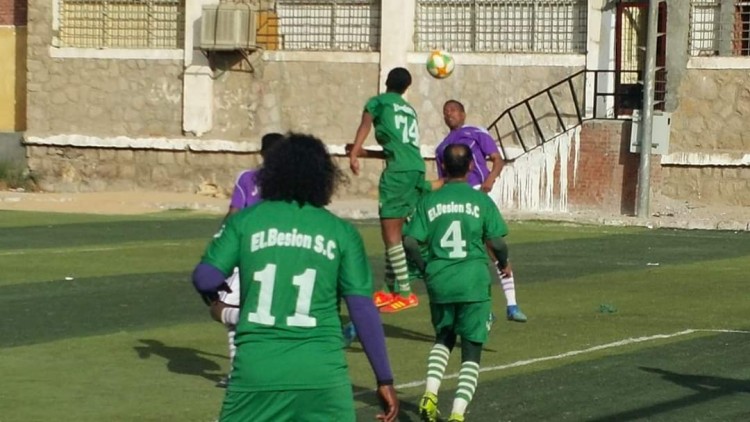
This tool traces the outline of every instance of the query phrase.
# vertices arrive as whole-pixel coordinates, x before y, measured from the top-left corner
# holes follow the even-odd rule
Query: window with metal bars
[[[278,18],[279,48],[283,50],[334,51],[378,51],[380,47],[380,1],[376,0],[276,0],[276,13]]]
[[[750,56],[750,1],[691,0],[690,9],[689,53],[693,56]]]
[[[554,53],[584,53],[586,49],[587,23],[587,0],[418,0],[416,14],[416,51],[426,51],[437,48],[458,52]]]
[[[182,49],[184,45],[185,0],[54,0],[59,2],[59,23],[58,38],[60,47],[93,48],[156,49]]]

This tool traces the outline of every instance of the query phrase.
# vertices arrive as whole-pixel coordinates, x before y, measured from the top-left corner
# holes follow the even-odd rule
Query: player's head
[[[271,132],[262,136],[261,141],[261,146],[260,155],[264,158],[272,146],[276,144],[285,137],[283,134],[275,132]]]
[[[385,84],[388,92],[395,92],[401,94],[403,94],[411,84],[412,80],[411,75],[407,69],[400,67],[398,67],[391,70],[388,74]]]
[[[457,128],[463,126],[465,122],[466,116],[464,105],[460,102],[454,99],[449,99],[451,100],[446,101],[443,107],[443,115],[445,124],[452,130]]]
[[[321,140],[311,135],[289,133],[274,145],[268,152],[258,175],[259,184],[264,200],[273,200],[299,203],[301,205],[308,204],[319,207],[329,204],[338,182],[343,180],[343,174],[335,163]]]
[[[445,173],[448,178],[456,179],[465,178],[472,167],[473,166],[471,149],[466,144],[451,144],[444,150],[442,166]]]

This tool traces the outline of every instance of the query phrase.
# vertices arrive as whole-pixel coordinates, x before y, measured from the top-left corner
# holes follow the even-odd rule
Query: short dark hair
[[[403,94],[407,89],[411,85],[412,79],[411,75],[407,69],[400,67],[398,67],[391,70],[388,74],[387,79],[385,84],[388,91]]]
[[[465,176],[468,172],[472,159],[472,153],[470,148],[464,144],[451,144],[443,151],[443,164],[446,175],[452,178],[460,178]]]
[[[261,147],[260,152],[261,156],[265,158],[265,156],[271,147],[277,143],[284,138],[283,134],[275,132],[271,132],[262,136],[261,141]]]
[[[449,99],[444,103],[443,107],[447,106],[449,104],[454,104],[459,108],[461,112],[465,112],[465,108],[463,104],[457,100],[453,99]]]
[[[345,180],[343,174],[334,161],[321,140],[311,135],[292,133],[287,133],[274,147],[269,150],[257,177],[264,200],[293,202],[297,202],[300,206],[308,204],[318,207],[322,207],[329,204],[339,182]]]

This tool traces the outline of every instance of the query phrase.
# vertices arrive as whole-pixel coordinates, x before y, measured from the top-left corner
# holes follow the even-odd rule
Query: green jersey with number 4
[[[445,303],[470,302],[484,301],[489,299],[490,278],[485,240],[505,236],[508,232],[508,228],[496,206],[487,194],[473,189],[464,181],[448,182],[442,188],[427,195],[418,204],[415,214],[406,231],[406,234],[427,245],[427,279],[426,283],[431,303]]]
[[[365,110],[372,116],[375,129],[375,136],[377,141],[383,148],[388,171],[418,171],[425,172],[425,164],[420,152],[418,123],[417,114],[411,105],[405,101],[401,95],[393,92],[387,92],[369,99],[365,106]]]
[[[234,361],[229,389],[233,391],[259,391],[330,388],[350,383],[342,342],[339,308],[340,297],[344,295],[370,296],[372,292],[372,275],[361,237],[354,226],[322,208],[279,201],[264,201],[230,217],[205,252],[202,260],[229,275],[235,266],[239,266],[241,281],[241,305],[235,340],[238,348]]]

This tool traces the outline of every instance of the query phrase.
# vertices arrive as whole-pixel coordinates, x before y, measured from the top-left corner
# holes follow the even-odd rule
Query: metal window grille
[[[276,11],[279,21],[280,49],[287,50],[347,51],[378,51],[380,46],[380,1],[376,0],[277,0]]]
[[[691,0],[689,43],[689,53],[693,56],[750,56],[750,1],[736,1],[728,3],[717,0]]]
[[[58,36],[61,47],[96,48],[161,49],[181,49],[184,45],[185,0],[60,0],[59,31]]]
[[[416,15],[416,49],[421,52],[437,48],[453,51],[473,52],[562,53],[582,53],[586,51],[587,19],[588,6],[586,0],[510,0],[500,1],[478,0],[418,0]]]

